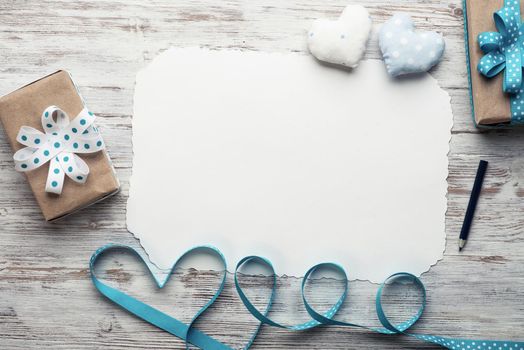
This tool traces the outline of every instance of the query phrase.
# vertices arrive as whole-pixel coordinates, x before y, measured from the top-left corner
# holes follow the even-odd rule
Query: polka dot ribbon
[[[61,194],[63,188],[65,176],[78,183],[84,184],[89,174],[89,166],[76,154],[98,152],[105,147],[97,128],[92,125],[96,117],[85,108],[71,121],[66,113],[55,106],[49,106],[43,112],[41,118],[44,133],[34,128],[22,125],[17,136],[17,141],[27,147],[18,150],[13,157],[16,170],[22,172],[31,171],[49,162],[49,169],[45,187],[45,191],[50,193]]]
[[[478,71],[486,77],[491,78],[504,71],[503,84],[503,91],[510,94],[511,114],[511,124],[520,124],[524,123],[524,93],[522,67],[524,62],[524,30],[521,26],[520,0],[504,0],[504,4],[503,8],[493,14],[494,20],[498,32],[484,32],[479,34],[478,41],[481,49],[485,54],[480,60],[477,67]]]
[[[226,260],[219,250],[210,246],[202,246],[191,249],[184,254],[176,261],[168,275],[162,280],[158,279],[153,273],[146,257],[129,246],[117,244],[109,244],[98,249],[92,256],[90,262],[90,270],[93,283],[100,293],[116,304],[145,321],[185,341],[187,350],[191,343],[201,349],[210,350],[233,350],[229,346],[194,328],[194,323],[219,297],[225,285],[227,275]],[[402,272],[390,276],[379,288],[376,295],[375,304],[376,312],[382,327],[373,327],[335,320],[334,318],[347,298],[349,287],[345,270],[337,264],[331,263],[323,263],[316,265],[307,271],[302,281],[301,292],[304,308],[312,319],[296,325],[286,325],[276,322],[268,316],[275,298],[277,281],[275,271],[270,261],[258,256],[249,256],[244,258],[237,264],[234,274],[234,283],[241,300],[248,311],[260,322],[242,349],[249,349],[254,342],[263,324],[293,331],[304,331],[321,326],[355,327],[386,335],[402,335],[438,345],[444,348],[456,350],[524,350],[524,342],[462,339],[445,337],[435,335],[407,332],[422,316],[426,303],[426,290],[420,279],[410,273]],[[95,265],[99,258],[106,253],[116,250],[123,250],[135,256],[148,268],[159,289],[164,287],[181,259],[197,250],[204,250],[218,257],[223,267],[223,273],[221,282],[214,294],[209,300],[195,315],[188,324],[182,322],[145,303],[138,300],[119,290],[100,281],[95,272]],[[421,296],[421,302],[417,312],[405,321],[395,324],[388,318],[382,305],[384,290],[393,283],[403,286],[414,285],[418,290]],[[324,269],[334,270],[341,276],[344,284],[339,299],[326,311],[318,312],[308,301],[305,290],[308,283],[313,283],[311,277],[318,271]],[[272,286],[268,302],[262,311],[257,308],[242,289],[240,281],[240,270],[247,264],[261,264],[271,271]]]

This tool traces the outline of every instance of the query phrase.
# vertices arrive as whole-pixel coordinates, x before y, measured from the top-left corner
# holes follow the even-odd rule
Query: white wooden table
[[[96,113],[122,184],[122,192],[116,196],[55,224],[45,224],[24,177],[14,171],[11,152],[2,130],[0,140],[0,349],[79,349],[184,348],[181,341],[135,318],[102,298],[91,284],[87,267],[91,252],[107,242],[120,242],[140,247],[125,228],[125,209],[132,163],[131,128],[133,90],[135,74],[160,51],[171,46],[200,46],[214,48],[306,53],[305,34],[312,20],[319,17],[337,17],[348,1],[302,0],[131,0],[27,1],[3,0],[0,4],[0,94],[5,93],[57,69],[69,69],[91,109]],[[369,9],[375,24],[383,23],[394,11],[406,11],[412,15],[418,28],[436,30],[444,34],[447,46],[443,61],[431,73],[452,96],[454,124],[450,150],[448,209],[446,217],[447,244],[444,258],[421,277],[428,288],[428,307],[415,331],[462,337],[524,340],[524,133],[520,130],[499,130],[480,132],[474,128],[470,114],[464,48],[461,0],[368,0],[360,2]],[[113,255],[102,268],[111,282],[187,322],[220,280],[217,272],[189,270],[179,271],[163,293],[153,292],[152,283],[141,268],[126,256]],[[295,333],[264,327],[254,348],[307,349],[427,349],[436,347],[400,337],[385,337],[337,327],[323,328],[305,333]],[[238,349],[257,323],[244,309],[229,280],[224,295],[198,326],[203,330]],[[467,249],[458,254],[457,239],[478,162],[480,158],[488,160],[490,164]],[[373,302],[376,286],[366,282],[354,282],[351,286],[350,299],[339,315],[341,319],[377,325]],[[305,320],[306,316],[300,307],[299,278],[279,278],[279,297],[272,313],[277,320],[284,320],[287,313],[293,320]],[[338,281],[321,281],[315,297],[315,305],[326,305],[335,299]],[[380,58],[375,32],[366,52],[366,58]],[[249,293],[262,295],[267,284],[253,277]],[[407,308],[413,306],[414,298],[408,298]],[[399,301],[406,295],[400,294],[391,303]],[[393,306],[392,314],[401,313]]]

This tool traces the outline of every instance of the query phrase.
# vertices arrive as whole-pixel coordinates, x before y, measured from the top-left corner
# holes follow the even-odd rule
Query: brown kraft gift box
[[[465,0],[464,13],[467,27],[466,48],[469,54],[469,69],[472,104],[475,122],[476,126],[492,126],[500,124],[507,124],[511,121],[510,96],[502,91],[503,71],[492,78],[487,78],[481,75],[477,70],[478,63],[484,54],[480,48],[478,41],[478,35],[483,32],[495,32],[497,31],[493,17],[494,12],[500,10],[504,5],[504,0]],[[524,1],[521,1],[520,5],[522,14],[524,9],[523,7]]]
[[[72,120],[84,107],[84,103],[69,73],[65,71],[58,71],[52,74],[25,86],[11,93],[0,98],[0,120],[3,125],[6,136],[14,153],[25,146],[16,141],[20,127],[26,125],[42,131],[41,118],[42,113],[49,105],[56,105],[69,115]],[[25,173],[33,193],[40,207],[44,217],[48,221],[56,220],[110,196],[119,191],[119,183],[107,152],[103,150],[95,153],[79,155],[89,166],[90,173],[85,184],[79,184],[66,177],[62,193],[58,195],[45,192],[45,188],[49,165],[45,164],[38,168]]]

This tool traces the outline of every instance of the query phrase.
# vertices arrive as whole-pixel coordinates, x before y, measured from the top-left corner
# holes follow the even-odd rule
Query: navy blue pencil
[[[488,161],[480,160],[473,187],[472,191],[466,212],[459,239],[459,252],[463,249],[467,241],[468,236],[476,207],[480,194],[484,177],[487,169]]]

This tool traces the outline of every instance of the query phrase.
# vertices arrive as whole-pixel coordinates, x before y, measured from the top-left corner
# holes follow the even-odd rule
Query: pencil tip
[[[459,253],[462,249],[462,247],[459,247]]]

